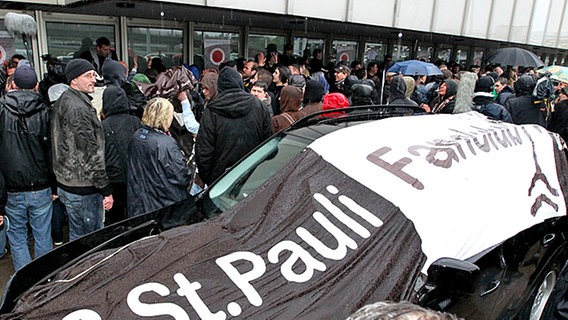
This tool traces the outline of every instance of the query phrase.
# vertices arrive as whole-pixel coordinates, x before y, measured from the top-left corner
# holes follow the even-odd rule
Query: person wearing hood
[[[323,85],[317,80],[307,80],[305,90],[303,98],[303,107],[301,110],[305,116],[321,111],[323,103],[322,103],[325,93],[325,89]]]
[[[390,85],[390,90],[389,101],[388,106],[414,106],[418,107],[417,103],[407,98],[406,94],[407,86],[405,81],[402,76],[396,76],[392,78]]]
[[[344,94],[337,92],[325,94],[323,102],[322,111],[326,111],[330,110],[347,108],[351,105],[348,99]],[[322,114],[322,117],[329,118],[338,118],[346,115],[345,111],[339,111],[335,112],[329,112]]]
[[[113,190],[114,202],[113,208],[107,212],[105,223],[108,225],[126,219],[126,212],[127,198],[126,185],[128,154],[128,145],[132,136],[141,126],[140,119],[134,115],[130,114],[130,109],[127,95],[123,89],[112,84],[103,91],[103,113],[105,118],[102,122],[103,129],[105,137],[105,157],[106,171]]]
[[[494,101],[492,92],[494,88],[494,79],[490,76],[486,75],[481,77],[476,81],[475,85],[473,103],[472,109],[485,115],[490,118],[506,122],[512,123],[512,118],[508,111],[502,106]]]
[[[458,87],[458,83],[454,80],[450,79],[445,79],[440,85],[438,91],[438,96],[432,100],[432,113],[443,113],[452,114],[454,110],[455,104],[455,98],[457,91]]]
[[[148,101],[148,98],[141,92],[139,87],[138,87],[137,83],[141,83],[150,84],[151,82],[145,74],[141,73],[137,73],[137,74],[133,76],[130,86],[131,86],[131,90],[129,95],[127,94],[129,101],[130,108],[132,113],[141,119],[145,108]]]
[[[21,60],[13,75],[12,89],[0,98],[0,154],[2,154],[0,165],[1,174],[4,178],[7,192],[7,199],[5,210],[10,222],[10,227],[7,234],[10,245],[14,269],[17,271],[32,260],[30,253],[27,223],[31,225],[33,232],[34,254],[36,258],[46,253],[52,249],[51,227],[52,211],[52,178],[50,112],[42,97],[37,93],[38,85],[37,76],[34,69],[27,60]]]
[[[275,133],[289,127],[296,121],[303,117],[304,113],[300,111],[302,104],[302,100],[303,96],[302,89],[297,87],[291,86],[287,86],[282,89],[281,95],[281,99],[280,104],[281,112],[279,115],[273,116],[271,120],[272,124],[272,132]]]
[[[272,133],[271,120],[269,114],[256,97],[246,92],[240,74],[233,68],[225,67],[220,72],[217,84],[219,95],[209,102],[203,113],[196,141],[196,161],[200,177],[208,186],[245,155],[265,140],[270,137]]]
[[[539,100],[531,95],[536,85],[536,81],[533,75],[525,74],[519,78],[515,84],[516,97],[507,100],[505,107],[510,114],[512,118],[513,123],[518,124],[537,124],[547,128],[547,109],[545,104],[540,100]]]
[[[125,67],[117,61],[107,58],[104,63],[102,67],[102,74],[104,81],[104,86],[96,86],[95,90],[92,94],[92,103],[97,111],[97,116],[102,120],[102,113],[103,103],[102,99],[104,90],[110,86],[116,86],[121,87],[124,89],[128,87],[129,85],[127,81],[127,68]],[[124,91],[129,91],[132,89],[129,88]]]
[[[361,83],[354,84],[351,88],[352,93],[351,98],[351,106],[362,106],[373,105],[373,99],[375,91],[372,80],[362,80]]]

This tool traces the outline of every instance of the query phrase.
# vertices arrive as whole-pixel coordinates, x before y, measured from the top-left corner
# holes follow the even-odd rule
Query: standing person
[[[322,71],[323,67],[323,53],[322,49],[318,48],[315,48],[312,53],[312,57],[309,62],[309,70],[311,74]]]
[[[350,75],[350,68],[344,65],[339,65],[335,70],[335,82],[333,86],[330,86],[329,92],[331,93],[336,92],[341,93],[348,97],[348,99],[351,94],[351,91],[349,87],[346,82],[347,77]]]
[[[493,100],[493,95],[491,94],[494,85],[493,78],[487,75],[481,77],[476,81],[475,85],[473,102],[474,104],[472,109],[485,115],[490,118],[506,122],[512,123],[512,119],[508,111],[504,107]]]
[[[519,78],[515,85],[516,97],[510,99],[506,102],[505,107],[512,117],[513,123],[518,124],[537,124],[546,128],[547,124],[547,112],[546,105],[540,100],[539,100],[531,95],[536,85],[536,82],[534,76],[530,74],[525,74]]]
[[[455,98],[457,91],[458,87],[458,83],[454,80],[450,79],[446,79],[441,83],[439,87],[438,96],[433,99],[432,103],[432,112],[437,113],[445,113],[452,114],[455,106]]]
[[[244,63],[244,64],[242,72],[243,81],[246,92],[250,92],[252,87],[254,83],[255,76],[257,73],[259,69],[258,64],[253,60],[249,60]]]
[[[273,114],[276,115],[280,114],[280,95],[283,88],[288,85],[288,80],[291,74],[289,68],[285,66],[279,66],[273,73],[272,83],[269,87],[270,92],[272,92],[274,96]]]
[[[10,222],[10,228],[7,233],[12,255],[14,269],[18,270],[32,260],[28,245],[28,222],[31,227],[34,240],[34,254],[36,258],[46,253],[52,249],[51,227],[52,209],[50,135],[50,116],[48,106],[43,102],[43,98],[37,93],[38,85],[37,76],[33,68],[27,60],[22,60],[14,73],[14,88],[0,99],[0,152],[2,156],[0,162],[0,169],[5,179],[7,192],[6,214]]]
[[[323,102],[323,98],[325,94],[325,90],[323,86],[319,81],[315,80],[308,80],[304,91],[303,102],[304,106],[301,110],[304,115],[309,115],[318,112],[322,111]]]
[[[155,211],[186,199],[189,195],[189,188],[191,181],[192,173],[181,150],[176,142],[168,133],[173,120],[174,107],[166,98],[154,98],[149,101],[142,118],[143,127],[137,130],[132,137],[128,149],[127,189],[128,199],[128,216],[131,217]]]
[[[237,71],[226,66],[220,72],[218,82],[219,95],[207,105],[204,111],[196,141],[196,161],[201,179],[207,184],[210,184],[223,174],[225,170],[233,165],[272,134],[271,125],[269,114],[256,97],[246,92],[240,75]]]
[[[554,110],[551,114],[550,119],[548,126],[548,130],[554,132],[558,133],[564,140],[568,142],[568,87],[564,87],[561,91],[559,97],[559,101],[555,106]]]
[[[301,88],[293,86],[287,86],[282,90],[281,97],[281,102],[280,104],[281,112],[279,115],[273,116],[271,120],[272,126],[272,132],[276,133],[277,132],[284,129],[289,127],[296,121],[303,117],[304,113],[300,111],[302,104],[303,93]]]
[[[98,75],[102,75],[102,68],[104,64],[107,57],[109,57],[113,60],[118,60],[117,56],[115,51],[111,50],[111,44],[108,38],[103,36],[97,39],[95,47],[87,51],[83,52],[79,57],[90,62],[93,66]]]
[[[509,80],[508,79],[503,77],[499,77],[496,81],[494,85],[494,87],[498,95],[496,101],[503,106],[505,106],[506,102],[510,99],[515,97],[515,93],[512,87],[508,85]]]
[[[124,90],[118,86],[110,85],[103,91],[103,113],[105,118],[102,122],[103,129],[105,136],[105,159],[106,171],[112,187],[114,202],[113,208],[107,212],[105,223],[110,224],[126,219],[127,193],[126,183],[128,158],[128,145],[132,136],[141,126],[140,119],[135,116],[130,114],[130,109],[128,99]]]
[[[52,123],[51,121],[53,169],[57,181],[59,198],[65,206],[70,223],[69,237],[71,241],[103,227],[104,210],[110,210],[113,205],[112,189],[106,172],[104,148],[104,132],[95,110],[91,103],[89,93],[94,93],[95,79],[95,71],[93,65],[82,59],[73,59],[67,64],[65,73],[70,86],[53,105]]]
[[[270,95],[268,93],[268,86],[265,82],[261,80],[257,80],[253,85],[252,89],[251,90],[251,94],[258,98],[269,113],[271,118],[273,116],[273,112]]]

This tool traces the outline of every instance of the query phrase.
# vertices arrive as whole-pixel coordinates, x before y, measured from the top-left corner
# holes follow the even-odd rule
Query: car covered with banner
[[[559,137],[536,125],[516,125],[489,120],[476,112],[453,115],[427,115],[408,108],[375,108],[352,109],[341,118],[327,119],[323,113],[303,119],[290,128],[275,135],[241,161],[203,193],[168,211],[134,218],[62,246],[18,271],[4,295],[0,319],[9,319],[343,319],[363,305],[381,300],[409,300],[430,308],[452,312],[468,319],[488,319],[539,318],[567,257],[566,193],[568,188],[566,146]],[[192,219],[202,221],[187,224]]]

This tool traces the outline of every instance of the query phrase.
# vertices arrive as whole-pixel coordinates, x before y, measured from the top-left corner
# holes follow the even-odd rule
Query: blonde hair
[[[166,131],[171,124],[173,117],[174,108],[171,102],[164,98],[157,97],[150,100],[147,104],[145,109],[141,120],[144,125],[154,128]]]

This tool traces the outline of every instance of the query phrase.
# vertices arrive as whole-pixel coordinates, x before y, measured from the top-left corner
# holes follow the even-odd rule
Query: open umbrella
[[[393,72],[411,76],[418,75],[422,76],[439,75],[443,74],[439,68],[433,64],[417,60],[407,60],[409,61],[397,62],[392,66],[388,70],[388,72]]]
[[[533,67],[537,68],[543,66],[544,64],[538,56],[532,52],[521,48],[512,47],[510,48],[502,48],[488,54],[486,58],[488,63],[499,64],[503,66],[514,66]]]
[[[553,65],[554,66],[549,66],[538,70],[539,73],[550,73],[550,78],[556,80],[563,82],[568,83],[568,67]]]

